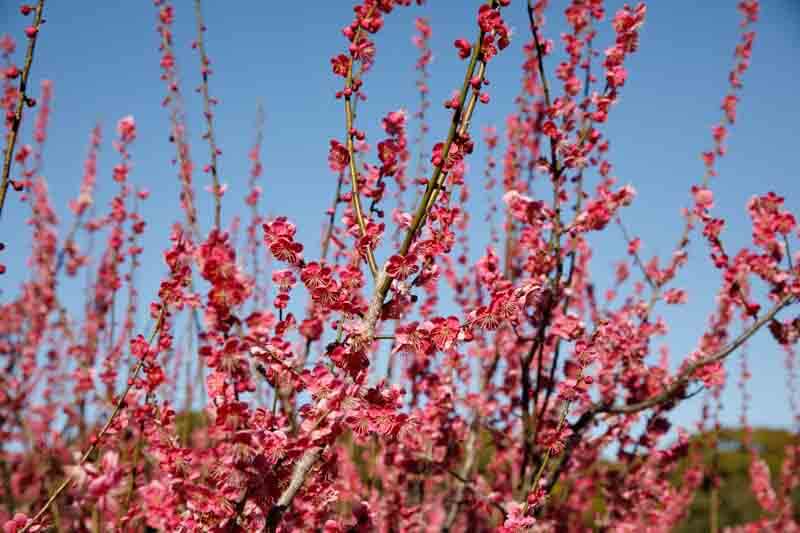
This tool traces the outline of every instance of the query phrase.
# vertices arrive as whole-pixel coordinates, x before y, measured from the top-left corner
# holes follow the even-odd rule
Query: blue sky
[[[243,205],[257,102],[265,107],[263,208],[266,213],[287,215],[296,223],[308,257],[316,256],[321,225],[336,182],[326,163],[328,140],[344,136],[343,105],[333,97],[341,82],[330,71],[329,58],[346,48],[340,29],[351,20],[352,1],[329,0],[299,4],[295,2],[205,2],[207,49],[212,62],[211,94],[220,99],[216,117],[221,179],[229,185],[222,211],[225,224],[236,214],[248,216]],[[103,206],[115,188],[109,176],[117,158],[110,144],[117,119],[130,114],[136,118],[138,137],[132,149],[134,169],[130,180],[152,190],[141,214],[148,220],[140,288],[142,302],[152,299],[164,268],[161,255],[171,221],[182,219],[166,111],[160,106],[165,90],[160,79],[156,14],[151,2],[49,2],[32,72],[33,87],[43,79],[54,80],[55,97],[44,168],[61,219],[71,220],[65,206],[78,190],[91,127],[99,120],[105,131],[99,162],[99,203]],[[629,77],[605,131],[611,140],[611,160],[620,183],[632,183],[639,193],[636,202],[622,214],[629,231],[642,238],[644,256],[670,254],[681,230],[679,209],[688,204],[688,189],[703,176],[699,152],[711,147],[710,128],[718,119],[739,29],[735,2],[675,0],[650,3],[639,50],[628,63]],[[763,1],[752,66],[745,78],[739,114],[714,186],[717,213],[727,218],[726,244],[735,249],[749,242],[749,224],[744,207],[750,195],[775,190],[796,214],[800,201],[797,167],[800,79],[800,3],[793,0]],[[377,38],[377,64],[365,80],[369,100],[359,107],[359,124],[376,143],[381,116],[400,107],[414,112],[418,98],[414,88],[416,50],[410,42],[415,16],[428,16],[433,30],[431,141],[445,135],[448,117],[441,104],[462,79],[464,66],[452,44],[456,38],[474,38],[477,1],[434,0],[424,7],[401,8],[386,18],[386,25]],[[674,362],[693,349],[713,307],[718,278],[701,243],[690,245],[690,265],[677,280],[690,294],[690,305],[664,312],[672,329],[667,339]],[[789,425],[783,354],[761,334],[750,345],[752,420],[756,424]],[[491,123],[501,128],[520,86],[521,47],[528,35],[524,2],[514,0],[505,16],[519,36],[489,67],[491,105],[478,108],[472,132]],[[207,147],[199,142],[202,103],[192,89],[199,81],[199,59],[189,46],[195,35],[192,1],[175,1],[177,58],[192,136],[192,152],[199,168],[207,161]],[[0,259],[10,270],[0,281],[1,299],[7,301],[24,275],[30,234],[14,229],[24,227],[27,209],[11,194],[0,227],[7,248]],[[486,205],[480,183],[485,153],[480,145],[470,161],[473,252],[479,252],[488,232],[479,225]],[[600,285],[610,279],[614,264],[625,256],[625,245],[616,227],[597,238],[593,266]],[[18,2],[0,3],[0,33],[11,32],[18,40],[27,21],[16,12]],[[738,364],[728,364],[733,374],[724,401],[723,421],[736,423],[740,397],[734,386]],[[555,40],[564,29],[561,2],[551,2],[545,34]],[[201,218],[208,229],[211,217],[206,175],[196,173]],[[699,400],[678,410],[678,421],[688,425],[696,416]],[[608,19],[597,42],[609,45]],[[608,2],[608,14],[613,14],[622,2]]]

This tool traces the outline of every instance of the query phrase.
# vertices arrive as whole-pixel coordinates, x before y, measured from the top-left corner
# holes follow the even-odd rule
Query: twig
[[[632,240],[626,227],[623,223],[621,217],[617,215],[616,221],[623,235],[623,237],[629,247],[632,251],[634,262],[640,270],[646,281],[653,291],[656,291],[660,289],[660,284],[656,283],[647,271],[647,270],[638,252],[630,247]]]
[[[580,443],[583,430],[591,424],[597,414],[591,410],[583,413],[576,423],[570,426],[572,433],[567,439],[565,449],[552,475],[550,480],[545,488],[545,493],[549,495],[569,461],[572,453],[576,446]]]
[[[197,218],[194,189],[192,183],[192,164],[189,146],[186,140],[185,123],[185,115],[183,109],[183,103],[176,73],[177,66],[168,67],[163,67],[163,75],[169,91],[168,96],[170,107],[169,113],[171,132],[170,140],[175,144],[177,161],[179,170],[178,174],[181,185],[180,200],[186,216],[188,226],[196,242],[201,239]],[[158,30],[162,37],[161,46],[164,53],[172,57],[174,62],[175,54],[172,45],[172,31],[163,21],[159,23]]]
[[[338,204],[341,200],[341,191],[343,179],[343,175],[340,175],[337,181],[337,185],[334,198],[330,210],[328,225],[326,229],[325,237],[323,239],[321,250],[321,257],[323,260],[327,259],[330,244],[335,228],[335,223]]]

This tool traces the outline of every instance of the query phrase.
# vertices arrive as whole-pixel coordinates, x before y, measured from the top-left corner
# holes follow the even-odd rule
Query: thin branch
[[[461,482],[465,487],[469,487],[474,493],[484,499],[487,503],[500,512],[504,519],[507,517],[507,510],[499,503],[487,496],[477,492],[474,482],[472,482],[458,473],[450,469],[445,469],[446,472],[457,480]],[[460,498],[458,503],[460,506]]]
[[[170,139],[175,145],[179,180],[181,184],[180,200],[186,216],[188,226],[195,240],[199,241],[201,237],[198,225],[194,191],[192,183],[192,163],[189,145],[186,138],[185,117],[183,109],[183,102],[179,87],[176,71],[177,67],[173,64],[171,68],[163,67],[163,77],[168,89],[169,111],[171,134]],[[161,38],[161,48],[163,52],[173,58],[174,63],[175,54],[172,44],[172,30],[161,21],[158,27]]]
[[[456,494],[451,503],[446,515],[446,519],[441,531],[445,533],[450,531],[455,521],[463,496],[464,491],[467,485],[471,483],[470,478],[475,467],[478,449],[477,442],[481,426],[479,409],[475,408],[473,415],[473,419],[466,445],[465,458],[460,473],[456,474],[448,469],[448,472],[461,482],[456,489]],[[481,393],[485,395],[486,391],[494,376],[499,361],[500,355],[497,351],[490,366],[485,371],[481,388]],[[505,509],[500,506],[498,507],[505,518],[506,514]]]
[[[479,76],[481,83],[485,77],[486,63],[482,55],[482,46],[485,32],[481,31],[472,48],[472,52],[459,95],[459,103],[452,116],[448,133],[442,148],[442,162],[434,167],[433,175],[428,182],[422,198],[406,233],[398,254],[403,256],[407,254],[439,192],[447,173],[444,169],[445,162],[450,152],[450,148],[458,134],[462,135],[466,133],[475,107],[474,101],[479,97],[474,93],[470,105],[465,107],[467,96],[470,92],[470,82],[475,75],[476,69],[480,63]],[[393,279],[382,270],[376,281],[376,289],[366,317],[369,335],[373,335],[376,324],[379,318],[383,303]],[[496,0],[491,0],[487,3],[492,7],[496,7]]]
[[[581,441],[583,430],[589,426],[594,419],[597,413],[591,410],[583,413],[576,423],[571,425],[572,434],[567,438],[567,442],[565,448],[553,473],[550,480],[545,488],[546,495],[550,493],[569,462],[573,451]]]
[[[330,243],[332,239],[336,223],[336,216],[338,204],[341,200],[341,193],[342,183],[344,178],[341,173],[338,178],[334,198],[330,210],[329,219],[325,235],[322,242],[321,255],[322,260],[326,260],[328,254]]]
[[[28,47],[26,53],[25,61],[20,78],[18,99],[10,131],[7,137],[2,172],[2,181],[0,181],[0,216],[1,218],[9,183],[10,170],[14,150],[20,126],[23,116],[23,110],[28,101],[26,90],[33,59],[34,50],[42,20],[44,4],[44,0],[38,0],[34,21],[32,27],[34,31],[28,35]]]
[[[209,71],[209,61],[206,53],[203,35],[206,29],[203,20],[201,6],[201,0],[194,0],[197,29],[197,47],[200,54],[201,62],[202,83],[200,88],[203,98],[203,106],[207,127],[206,137],[209,143],[211,160],[210,169],[212,176],[214,203],[214,227],[219,230],[221,226],[221,195],[217,159],[219,152],[215,138],[213,126],[213,114],[211,110],[211,100],[209,96],[209,87],[208,83]]]
[[[557,306],[563,269],[563,262],[561,256],[561,217],[559,188],[560,164],[554,139],[550,138],[550,170],[552,174],[553,192],[553,205],[555,214],[551,236],[551,247],[553,256],[556,260],[556,272],[552,281],[553,289],[553,301],[548,307],[539,329],[536,342],[522,362],[522,397],[524,440],[523,462],[520,473],[520,485],[525,488],[527,469],[535,442],[532,442],[531,436],[538,433],[539,417],[545,414],[543,410],[537,414],[541,385],[544,345],[546,338],[546,329],[553,317],[553,311]],[[538,27],[536,23],[533,4],[529,0],[527,6],[528,19],[536,51],[538,71],[544,95],[545,110],[549,110],[551,103],[549,87],[544,67],[544,52],[539,36]],[[530,363],[538,348],[537,367],[537,375],[533,398],[533,412],[531,417],[530,408]],[[542,466],[548,461],[546,458]]]
[[[794,296],[790,294],[784,297],[766,313],[730,343],[712,355],[700,359],[689,365],[681,372],[676,380],[661,393],[644,401],[626,405],[608,406],[596,406],[597,412],[604,412],[612,414],[633,414],[672,400],[693,378],[694,372],[703,366],[721,361],[727,357],[743,344],[764,325],[772,320],[778,312],[791,303]]]
[[[644,278],[650,287],[655,291],[659,290],[660,285],[655,282],[648,272],[638,252],[631,246],[632,242],[630,235],[620,216],[616,216],[616,220],[617,224],[621,231],[624,239],[629,248],[632,252],[634,262],[640,270]]]

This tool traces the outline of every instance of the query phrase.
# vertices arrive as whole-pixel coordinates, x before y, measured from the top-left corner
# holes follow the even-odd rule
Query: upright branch
[[[418,110],[414,113],[414,117],[419,121],[419,127],[418,134],[414,141],[417,146],[418,158],[415,177],[420,180],[424,179],[427,172],[427,155],[425,149],[425,144],[429,126],[427,122],[427,112],[430,107],[428,81],[430,77],[429,68],[433,55],[429,45],[429,41],[432,33],[428,20],[424,18],[416,18],[415,24],[418,34],[413,36],[413,42],[419,50],[419,56],[415,67],[419,74],[416,83],[420,98]]]
[[[202,82],[199,88],[203,98],[203,113],[206,123],[206,130],[202,137],[208,141],[210,152],[210,163],[204,167],[204,171],[212,173],[212,193],[214,200],[214,228],[221,229],[221,199],[225,189],[220,183],[218,173],[218,157],[221,153],[217,145],[213,125],[213,115],[212,106],[217,104],[217,100],[209,96],[209,87],[208,80],[212,72],[209,59],[206,52],[204,36],[206,29],[203,19],[201,5],[201,0],[194,1],[197,32],[197,37],[194,44],[200,53]]]
[[[561,297],[561,287],[563,271],[563,260],[561,250],[562,225],[561,214],[561,174],[564,169],[558,155],[558,148],[562,133],[557,135],[549,134],[550,155],[547,167],[547,171],[551,179],[553,192],[552,223],[548,252],[555,265],[554,272],[550,283],[553,296],[543,314],[544,318],[539,325],[536,336],[527,353],[521,359],[521,399],[523,415],[523,458],[520,475],[520,483],[526,495],[529,489],[527,471],[541,424],[539,419],[544,411],[539,412],[539,400],[542,384],[545,343],[547,336],[547,330],[556,314],[556,308]],[[528,0],[527,5],[528,20],[531,32],[539,85],[541,89],[543,102],[543,114],[547,119],[555,115],[552,105],[550,88],[544,65],[545,48],[541,39],[535,6],[532,0]],[[537,357],[535,386],[531,396],[530,369],[534,357]],[[540,476],[543,466],[550,457],[546,454],[536,476]],[[543,133],[551,133],[551,128],[542,127]],[[554,370],[557,361],[554,355],[551,370]],[[552,389],[553,383],[548,381],[548,391]],[[569,308],[567,303],[564,307],[564,313]],[[582,28],[575,28],[576,35]],[[559,429],[563,423],[563,419],[559,424]],[[545,122],[554,126],[553,122]]]
[[[382,26],[380,15],[376,13],[377,5],[373,4],[368,9],[363,19],[364,23],[358,25],[351,35],[350,57],[347,62],[347,68],[345,78],[345,86],[342,92],[344,102],[347,158],[351,182],[351,200],[355,218],[361,234],[361,238],[366,239],[368,235],[367,226],[360,199],[360,183],[355,150],[355,138],[364,139],[364,134],[355,129],[355,119],[354,98],[358,97],[362,82],[361,78],[354,75],[354,64],[360,60],[362,71],[366,71],[371,62],[374,51],[374,46],[365,35],[365,27],[374,33]],[[378,273],[376,260],[372,246],[368,245],[364,249],[368,265],[373,277],[377,278]]]
[[[460,159],[472,150],[468,135],[469,126],[477,101],[488,102],[488,96],[479,92],[484,83],[487,62],[498,52],[496,47],[505,48],[508,44],[508,31],[499,14],[499,5],[508,5],[508,0],[492,0],[479,10],[478,21],[480,29],[479,36],[469,53],[470,59],[460,93],[445,105],[454,110],[446,142],[439,144],[434,151],[434,172],[418,205],[417,211],[399,251],[400,257],[407,254],[417,233],[443,185],[446,176],[456,158]],[[342,170],[347,163],[350,167],[354,196],[358,196],[354,160],[351,143],[358,132],[352,131],[352,105],[347,98],[352,96],[352,67],[356,54],[352,57],[338,56],[332,60],[334,72],[346,77],[346,89],[339,94],[346,99],[346,115],[348,119],[348,145],[344,153],[337,141],[332,141],[329,161],[333,170]],[[303,483],[309,471],[322,452],[316,448],[310,448],[300,458],[294,471],[288,487],[284,490],[269,515],[277,514],[279,518],[269,521],[270,527],[277,523]],[[365,338],[371,341],[375,336],[375,329],[385,297],[388,292],[392,278],[387,263],[376,280],[375,292],[365,320],[366,326]],[[357,37],[362,26],[378,28],[383,24],[379,19],[371,18],[373,11],[362,7],[355,10],[364,9],[366,19],[356,26],[350,26],[352,44],[350,53],[360,45],[364,49],[372,45],[368,42],[360,41]]]
[[[76,235],[82,224],[84,215],[94,203],[94,192],[96,184],[97,170],[97,155],[101,142],[101,125],[96,124],[90,136],[90,147],[84,165],[84,171],[78,197],[70,202],[70,209],[74,215],[74,221],[64,240],[64,245],[58,256],[54,275],[58,274],[63,265],[67,264],[67,271],[70,276],[75,275],[79,266],[86,258],[80,257],[75,241]]]
[[[497,182],[495,175],[495,171],[497,164],[495,153],[498,141],[497,128],[493,126],[488,126],[483,129],[483,140],[486,146],[488,152],[486,159],[484,174],[485,181],[484,186],[487,193],[486,198],[488,206],[487,213],[484,221],[488,224],[489,228],[490,243],[495,246],[499,241],[499,235],[496,224],[496,215],[498,208],[494,193]],[[510,269],[506,269],[507,277]]]
[[[7,68],[5,73],[6,77],[12,79],[19,77],[19,84],[16,97],[16,106],[13,112],[6,115],[6,126],[7,130],[2,171],[2,177],[0,183],[0,217],[1,217],[6,198],[8,187],[10,183],[10,175],[12,160],[25,106],[33,107],[37,101],[27,94],[28,82],[33,61],[35,47],[43,17],[44,0],[38,0],[36,7],[33,9],[34,15],[33,23],[24,30],[28,40],[28,44],[23,67],[21,72],[13,64]],[[30,6],[24,5],[21,9],[22,15],[29,15],[31,11]]]
[[[446,139],[434,148],[432,161],[434,166],[432,176],[428,181],[405,235],[397,255],[404,256],[408,253],[444,185],[445,180],[454,163],[472,150],[472,144],[468,135],[470,122],[478,100],[488,103],[488,94],[480,92],[485,80],[487,63],[497,52],[496,46],[503,50],[508,43],[508,31],[503,20],[499,15],[499,7],[508,5],[508,0],[491,0],[480,8],[478,19],[480,30],[477,38],[471,46],[465,39],[459,39],[455,43],[461,57],[469,59],[463,82],[459,92],[444,104],[453,111]],[[381,309],[392,282],[392,276],[382,272],[376,285],[376,289],[366,318],[369,335],[374,335],[375,326],[379,318]]]
[[[194,167],[189,146],[182,95],[180,91],[176,59],[173,44],[173,26],[175,18],[175,14],[173,6],[163,0],[158,0],[154,3],[158,10],[157,30],[161,38],[159,49],[161,53],[160,64],[162,71],[161,79],[167,84],[167,94],[162,102],[163,106],[169,108],[170,129],[169,141],[175,145],[176,159],[172,162],[178,166],[178,174],[181,186],[180,201],[186,217],[186,222],[196,241],[200,239],[200,235],[193,180]]]
[[[259,213],[259,201],[263,191],[259,184],[259,180],[263,173],[263,167],[261,159],[261,151],[263,142],[264,112],[263,106],[259,103],[256,113],[256,136],[255,141],[249,152],[249,158],[251,162],[250,176],[248,182],[249,190],[244,202],[250,206],[251,218],[247,228],[247,246],[250,252],[252,263],[252,273],[254,281],[254,301],[255,307],[260,309],[266,297],[266,288],[261,285],[262,270],[260,264],[260,240],[257,235],[262,219]]]

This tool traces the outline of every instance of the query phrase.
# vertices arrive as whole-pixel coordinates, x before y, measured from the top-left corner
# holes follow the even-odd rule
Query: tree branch
[[[288,510],[291,505],[293,499],[302,486],[309,471],[320,457],[323,451],[323,447],[313,447],[305,452],[298,462],[295,465],[289,484],[277,501],[270,510],[267,517],[264,530],[271,533],[276,531],[284,513]]]

